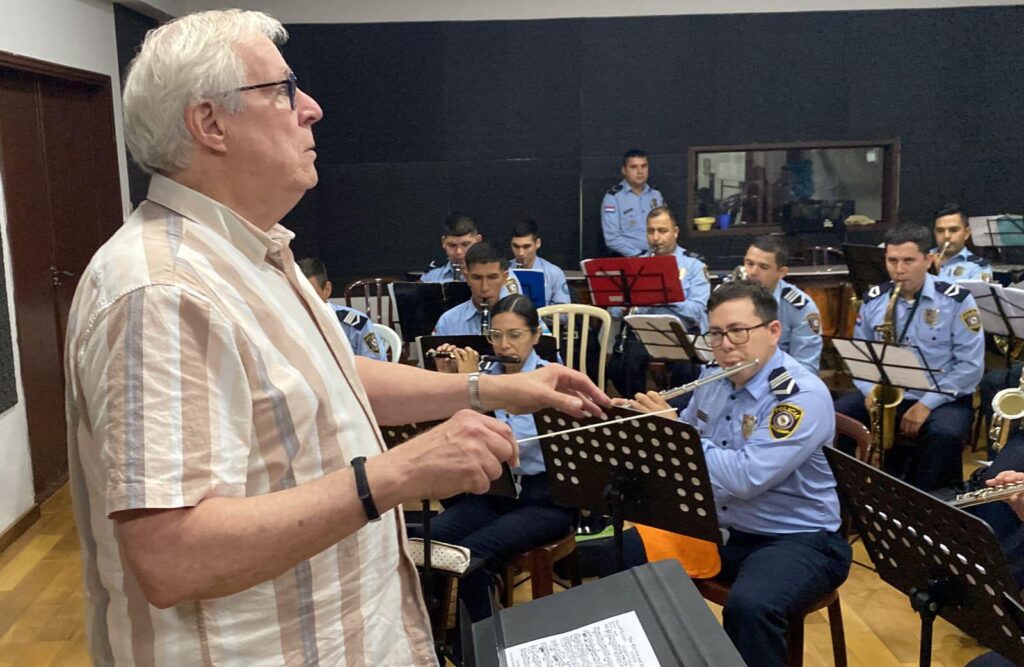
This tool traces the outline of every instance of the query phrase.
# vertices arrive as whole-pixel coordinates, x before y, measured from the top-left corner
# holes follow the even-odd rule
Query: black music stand
[[[848,244],[844,243],[842,247],[848,269],[851,282],[858,297],[875,285],[887,282],[889,278],[885,265],[885,251],[884,247],[870,245]]]
[[[429,335],[419,336],[416,340],[420,355],[420,360],[423,368],[434,371],[436,370],[436,359],[425,355],[425,352],[444,344],[452,344],[458,347],[470,347],[481,355],[494,355],[493,347],[483,335],[469,335],[437,336]],[[540,358],[551,363],[559,363],[557,341],[554,336],[543,334],[538,341],[535,350]]]
[[[907,595],[913,608],[921,616],[920,665],[925,666],[931,662],[932,627],[935,617],[941,616],[964,632],[1018,664],[1024,664],[1024,614],[1018,586],[1010,572],[995,535],[984,522],[831,447],[825,447],[825,453],[836,479],[839,493],[852,516],[854,523],[879,574],[884,581]]]
[[[390,297],[395,306],[401,326],[401,331],[404,342],[413,343],[417,337],[431,334],[437,322],[446,311],[471,299],[471,294],[468,284],[461,282],[427,283],[418,282],[395,282],[388,286]]]
[[[1024,340],[1024,290],[1009,287],[1005,288],[998,284],[972,280],[958,282],[960,288],[969,290],[974,297],[979,310],[983,329],[986,333],[1008,337],[1005,358],[1005,369],[1011,368],[1013,351],[1018,341]]]
[[[938,384],[935,374],[937,370],[929,367],[915,345],[900,345],[868,340],[830,337],[840,359],[845,362],[852,377],[858,380],[910,390],[945,393],[937,388]],[[876,453],[873,442],[868,452],[868,461],[872,460]],[[878,451],[879,467],[884,464],[884,451]],[[884,437],[884,419],[877,440],[882,441]]]
[[[622,534],[624,519],[719,544],[721,540],[715,504],[700,436],[692,426],[671,418],[653,416],[609,425],[599,417],[576,419],[550,408],[534,415],[539,436],[588,425],[589,429],[541,439],[542,449],[553,501],[560,505],[609,513],[612,519],[617,570],[624,569]],[[605,410],[610,419],[637,416],[637,412],[623,408],[609,408]]]
[[[692,362],[702,364],[709,364],[714,362],[713,352],[703,341],[699,335],[691,334],[687,332],[678,318],[668,315],[630,315],[624,319],[634,331],[652,359],[661,361],[678,362]]]
[[[1018,248],[1024,245],[1024,216],[1004,214],[1005,215],[972,217],[967,220],[972,233],[972,241],[977,248],[994,247],[999,257],[1005,260],[1006,248]]]

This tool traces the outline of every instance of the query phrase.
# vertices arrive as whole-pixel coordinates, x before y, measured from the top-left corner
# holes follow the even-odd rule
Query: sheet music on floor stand
[[[655,416],[605,426],[599,417],[577,419],[550,409],[534,414],[538,435],[589,425],[593,428],[540,440],[553,500],[560,505],[609,513],[612,518],[617,569],[623,570],[622,531],[626,520],[717,543],[721,542],[715,505],[700,436],[694,427],[672,418]],[[609,419],[634,416],[637,412],[623,408],[610,408],[605,410]]]
[[[932,369],[924,363],[917,347],[909,344],[899,345],[860,339],[833,338],[831,340],[840,356],[845,362],[853,378],[876,384],[883,384],[910,390],[944,393],[938,386],[936,374],[942,369]]]
[[[968,225],[971,231],[971,240],[977,248],[994,247],[1001,258],[1005,256],[1005,249],[1024,246],[1024,216],[1017,214],[1000,214],[1002,215],[972,216],[968,218]]]
[[[966,633],[1017,664],[1024,664],[1024,609],[1020,602],[1020,593],[995,536],[989,527],[979,519],[831,447],[825,447],[825,453],[837,481],[837,489],[849,512],[880,577],[888,584],[908,595],[912,608],[921,615],[920,666],[931,664],[932,625],[936,616],[940,616]]]
[[[700,335],[687,333],[679,319],[670,315],[628,315],[625,319],[653,359],[660,361],[693,361],[703,364],[714,362],[713,352]]]
[[[1018,341],[1024,340],[1024,290],[981,281],[970,280],[957,283],[961,288],[969,290],[974,297],[978,307],[984,332],[1007,337],[1007,348],[1005,356],[1005,367],[1010,369],[1012,352]]]

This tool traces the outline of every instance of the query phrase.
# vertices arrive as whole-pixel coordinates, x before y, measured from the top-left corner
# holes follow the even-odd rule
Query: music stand
[[[898,345],[875,341],[831,337],[831,340],[838,354],[854,379],[910,390],[947,393],[937,388],[938,384],[935,374],[938,369],[931,369],[915,345]],[[872,460],[876,453],[873,443],[868,452],[868,461]],[[884,440],[884,419],[878,437],[879,442]],[[878,451],[879,467],[883,464],[884,452]]]
[[[608,512],[612,518],[617,569],[623,570],[623,522],[627,520],[721,544],[714,498],[699,433],[692,426],[674,419],[655,416],[608,425],[599,417],[577,419],[551,409],[534,414],[538,436],[589,425],[589,429],[541,439],[541,443],[553,501],[564,506]],[[636,411],[621,408],[606,408],[609,419],[636,416]]]
[[[1017,342],[1024,339],[1024,290],[1015,288],[1005,288],[997,284],[971,280],[957,283],[961,288],[969,290],[974,297],[979,310],[983,329],[987,333],[1008,337],[1005,367],[1010,369],[1012,352]]]
[[[678,318],[668,315],[630,315],[625,317],[626,322],[636,334],[652,359],[671,362],[688,361],[704,364],[714,362],[714,356],[711,348],[704,343],[702,336],[688,333]]]
[[[994,247],[1000,257],[1005,258],[1005,248],[1024,246],[1024,217],[1019,215],[1003,214],[992,216],[973,216],[968,218],[968,225],[971,230],[971,237],[974,244],[977,248]]]
[[[890,280],[885,265],[885,248],[872,245],[849,244],[844,243],[842,247],[851,282],[858,297],[867,291],[874,285],[883,283]]]
[[[921,617],[920,666],[931,665],[932,626],[936,616],[941,616],[964,632],[1018,664],[1024,664],[1024,609],[1020,602],[1020,593],[992,530],[981,520],[831,447],[825,447],[825,453],[836,479],[838,492],[843,499],[878,573],[885,582],[907,595],[913,608]]]
[[[654,306],[685,301],[679,273],[680,269],[674,256],[653,256],[636,258],[621,257],[588,259],[582,261],[580,265],[586,276],[594,305],[605,308],[612,307]]]
[[[413,343],[418,336],[430,335],[441,316],[448,310],[470,299],[471,293],[467,283],[461,282],[427,283],[419,282],[396,282],[388,285],[390,297],[398,314],[403,342]]]

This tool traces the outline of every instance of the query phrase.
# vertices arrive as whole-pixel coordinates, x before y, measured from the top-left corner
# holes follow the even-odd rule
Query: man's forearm
[[[356,363],[360,378],[369,398],[377,421],[382,425],[395,425],[447,418],[460,409],[469,407],[468,376],[464,374],[438,373],[402,364],[382,362],[356,356]],[[488,380],[481,378],[483,384]]]

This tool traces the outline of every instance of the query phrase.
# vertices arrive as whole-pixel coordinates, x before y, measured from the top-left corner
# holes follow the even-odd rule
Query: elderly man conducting
[[[83,558],[91,654],[95,664],[196,665],[435,665],[428,623],[413,564],[404,547],[401,514],[393,510],[403,498],[438,498],[486,489],[504,461],[518,462],[510,428],[478,413],[495,407],[522,413],[552,405],[573,414],[599,413],[608,400],[585,377],[558,366],[516,376],[442,375],[353,356],[334,316],[298,271],[288,244],[294,235],[277,223],[317,181],[312,127],[323,115],[317,103],[300,89],[276,46],[287,38],[281,24],[263,13],[232,10],[188,15],[149,33],[124,86],[125,131],[132,155],[152,176],[148,198],[94,257],[79,285],[69,320],[66,360],[71,476]],[[448,422],[394,450],[385,452],[378,426],[447,417]]]

